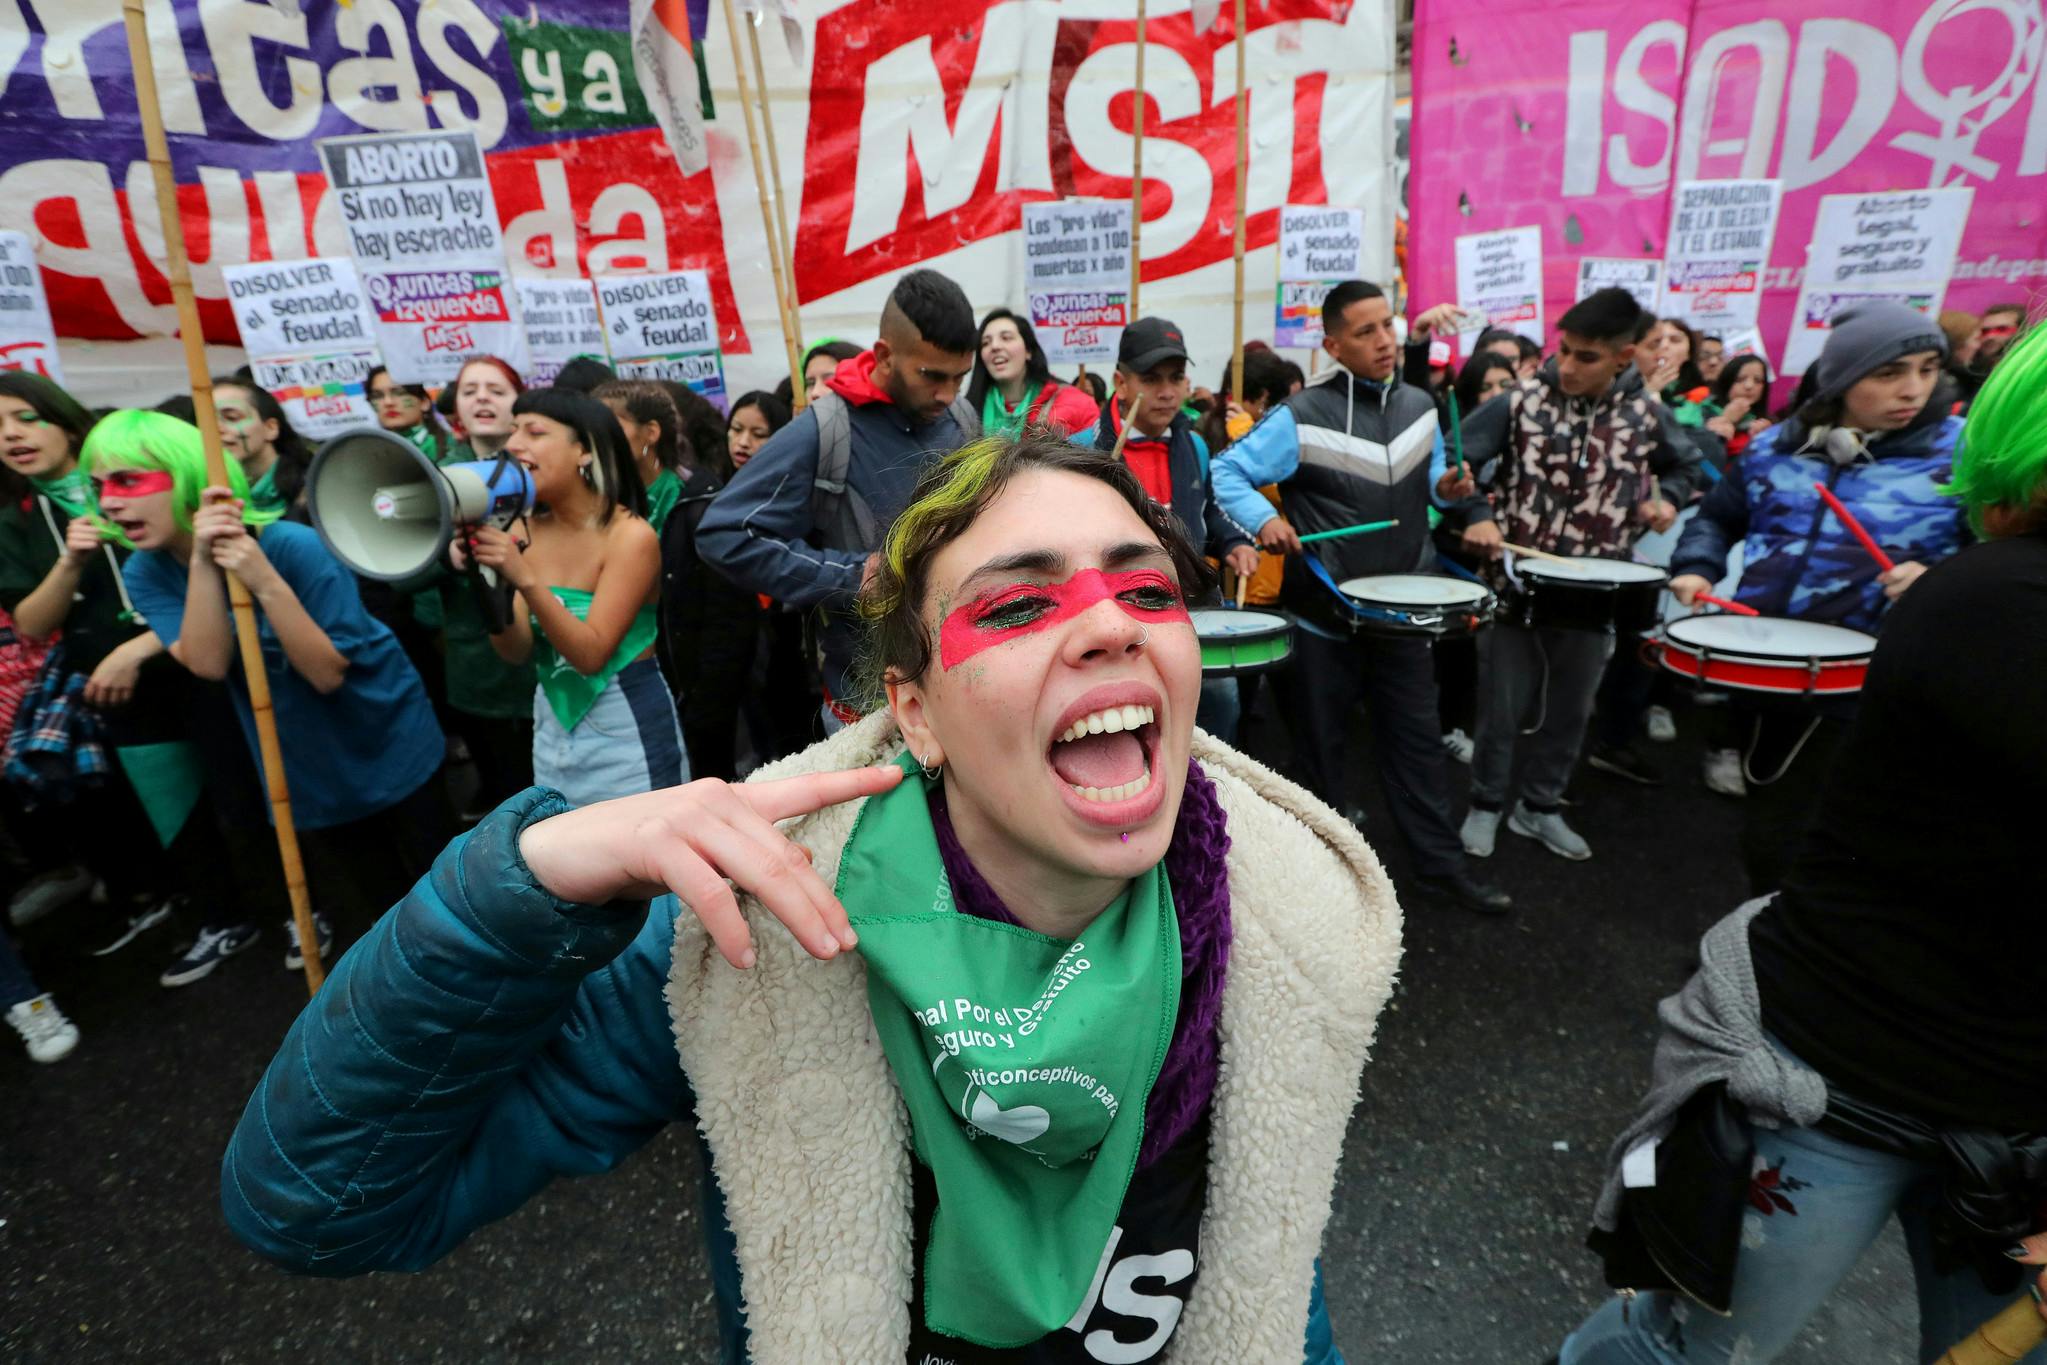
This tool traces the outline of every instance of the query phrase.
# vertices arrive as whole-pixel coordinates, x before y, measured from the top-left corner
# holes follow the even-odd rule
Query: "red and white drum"
[[[1711,614],[1671,620],[1649,639],[1664,668],[1714,686],[1744,691],[1790,695],[1840,695],[1860,692],[1877,642],[1874,636],[1838,626],[1787,618]]]

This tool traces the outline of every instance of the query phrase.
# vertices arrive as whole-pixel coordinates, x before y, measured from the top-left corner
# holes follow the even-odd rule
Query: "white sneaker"
[[[52,1063],[61,1059],[74,1049],[80,1038],[79,1029],[61,1012],[48,992],[13,1006],[7,1012],[8,1021],[22,1038],[31,1059],[39,1063]]]
[[[1644,722],[1646,735],[1652,742],[1661,743],[1675,742],[1678,734],[1673,715],[1667,707],[1656,705],[1647,709]]]
[[[1734,749],[1714,749],[1705,754],[1702,766],[1703,779],[1707,788],[1716,793],[1735,798],[1745,798],[1747,789],[1740,752]]]
[[[1568,826],[1559,812],[1537,813],[1526,807],[1525,803],[1518,802],[1508,821],[1508,826],[1512,831],[1540,842],[1553,853],[1570,861],[1583,861],[1592,858],[1592,851],[1584,839]]]
[[[1461,728],[1456,728],[1442,736],[1442,742],[1445,749],[1455,761],[1465,764],[1471,763],[1474,751],[1474,740]]]
[[[1502,811],[1489,811],[1474,806],[1464,819],[1460,832],[1461,844],[1468,855],[1481,858],[1492,856],[1495,848],[1497,830],[1502,818]]]

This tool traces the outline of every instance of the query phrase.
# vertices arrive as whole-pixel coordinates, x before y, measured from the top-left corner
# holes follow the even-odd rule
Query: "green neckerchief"
[[[423,421],[401,433],[404,437],[418,449],[420,453],[430,460],[438,460],[444,448],[439,432],[429,422]]]
[[[563,729],[572,730],[585,717],[613,678],[652,644],[658,633],[658,608],[650,605],[641,607],[612,656],[596,674],[585,675],[560,656],[536,622],[533,628],[538,685]],[[578,620],[586,620],[594,595],[584,591],[552,586],[550,590]]]
[[[90,483],[82,471],[75,467],[71,473],[53,478],[33,477],[30,482],[40,493],[47,497],[72,519],[87,515],[90,511]]]
[[[1088,1294],[1135,1169],[1149,1096],[1171,1041],[1179,1004],[1181,944],[1167,877],[1157,865],[1137,878],[1077,939],[1070,942],[957,911],[929,813],[928,783],[905,754],[906,780],[892,792],[866,801],[842,854],[835,889],[859,935],[875,1029],[910,1114],[915,1155],[934,1175],[938,1196],[924,1259],[925,1318],[929,1329],[997,1349],[1030,1343],[1067,1324]]]
[[[982,417],[983,432],[987,435],[1013,436],[1021,431],[1040,393],[1042,385],[1033,382],[1027,385],[1016,407],[1012,409],[1006,404],[999,385],[991,384],[983,402]]]
[[[648,510],[647,520],[658,535],[662,532],[668,517],[678,503],[682,489],[681,482],[672,470],[663,469],[646,491]]]
[[[287,506],[286,501],[277,489],[276,480],[279,464],[274,461],[261,477],[250,483],[250,501],[255,508],[266,511],[285,511]]]

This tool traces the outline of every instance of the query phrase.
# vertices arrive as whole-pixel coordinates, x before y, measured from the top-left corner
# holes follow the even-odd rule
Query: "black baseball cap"
[[[1126,327],[1119,344],[1118,365],[1140,375],[1169,360],[1177,359],[1184,361],[1189,359],[1181,330],[1171,321],[1155,317],[1144,317]]]

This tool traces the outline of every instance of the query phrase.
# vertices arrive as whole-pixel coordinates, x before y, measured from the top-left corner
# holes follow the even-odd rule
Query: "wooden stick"
[[[1577,562],[1569,557],[1505,542],[1502,548],[1524,557],[1566,564],[1573,564]]]
[[[1353,525],[1299,536],[1300,543],[1306,544],[1376,532],[1396,527],[1401,523],[1395,519]]]
[[[787,290],[787,310],[784,323],[800,365],[804,347],[799,302],[794,274],[793,243],[786,221],[785,196],[779,166],[778,143],[771,116],[771,105],[758,36],[759,24],[750,18],[746,25],[756,83],[755,93],[759,103],[761,125],[767,149],[775,215],[775,235]],[[795,393],[796,381],[792,380],[792,412],[801,412],[807,401],[807,385],[803,394]]]
[[[1882,572],[1889,573],[1896,567],[1894,562],[1849,510],[1827,486],[1816,481],[1813,486],[1843,525],[1861,544],[1864,549],[1879,566]]]
[[[803,381],[801,353],[791,318],[792,284],[784,278],[784,264],[778,252],[779,240],[775,231],[769,184],[764,166],[744,60],[738,46],[739,25],[731,0],[722,0],[725,19],[732,36],[735,73],[757,188],[764,235],[768,238],[769,262],[773,276],[791,379],[793,408],[800,411],[806,399],[806,386]]]
[[[1244,391],[1244,326],[1246,251],[1246,220],[1248,169],[1247,78],[1246,69],[1246,0],[1236,0],[1234,11],[1234,47],[1236,63],[1235,127],[1236,139],[1234,251],[1234,321],[1231,396],[1236,405],[1242,406]]]
[[[1969,1337],[1950,1348],[1940,1359],[1937,1365],[2014,1365],[2047,1338],[2047,1321],[2043,1321],[2040,1309],[2030,1294],[2020,1296],[1975,1330]]]
[[[122,0],[123,18],[147,157],[154,176],[169,283],[176,308],[195,411],[194,420],[202,437],[209,486],[230,486],[214,401],[202,324],[191,279],[177,197],[175,175],[163,123],[148,38],[145,0]],[[317,992],[325,978],[292,812],[275,714],[251,594],[239,577],[229,574],[229,596],[287,890],[300,943],[309,995]]]
[[[1126,415],[1120,424],[1111,454],[1112,460],[1120,460],[1131,428],[1131,422]],[[1112,393],[1109,403],[1109,409],[1113,421],[1117,411],[1117,400]]]
[[[1147,20],[1146,0],[1137,0],[1136,19],[1136,45],[1133,120],[1132,220],[1130,233],[1131,273],[1126,321],[1133,323],[1138,319],[1141,281],[1141,230],[1143,218],[1143,145],[1146,109],[1144,64]]]
[[[1235,607],[1240,610],[1245,607],[1250,583],[1249,577],[1239,574],[1236,579],[1235,596]]]
[[[1762,614],[1756,609],[1743,604],[1706,593],[1697,593],[1693,599],[1693,603],[1702,603],[1719,607],[1725,611],[1733,614],[1750,617],[1758,617]]]

